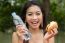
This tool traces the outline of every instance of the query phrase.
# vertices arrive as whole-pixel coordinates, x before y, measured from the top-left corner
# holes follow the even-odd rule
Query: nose
[[[37,20],[38,17],[35,15],[34,14],[32,19],[34,20]]]

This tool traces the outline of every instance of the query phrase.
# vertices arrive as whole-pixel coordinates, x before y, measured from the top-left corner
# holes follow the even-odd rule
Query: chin
[[[32,26],[33,29],[35,29],[39,28],[39,26]]]

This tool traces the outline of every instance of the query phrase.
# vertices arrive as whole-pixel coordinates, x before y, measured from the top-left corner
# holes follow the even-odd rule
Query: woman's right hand
[[[26,31],[22,25],[17,25],[16,28],[16,33],[20,39],[23,39],[23,35],[25,32]]]

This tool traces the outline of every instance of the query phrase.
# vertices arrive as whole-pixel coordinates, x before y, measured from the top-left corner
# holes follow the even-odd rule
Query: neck
[[[39,28],[29,28],[29,31],[33,34],[35,34],[41,32]]]

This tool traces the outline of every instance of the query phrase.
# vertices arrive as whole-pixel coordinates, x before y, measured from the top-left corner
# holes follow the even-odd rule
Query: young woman
[[[44,35],[44,33],[46,29],[46,24],[45,13],[44,8],[40,5],[41,4],[36,2],[30,1],[28,2],[27,2],[23,8],[21,13],[21,17],[26,24],[26,25],[28,29],[31,34],[31,39],[26,42],[25,40],[26,43],[28,42],[29,43],[54,43],[54,37],[58,32],[56,28],[53,29],[53,31],[52,29],[50,33],[46,32]],[[22,29],[25,28],[21,25],[17,25],[16,28],[16,32],[13,32],[12,39],[12,43],[24,43],[24,41],[22,37],[23,36],[23,32],[24,34],[26,30]],[[51,28],[53,28],[52,26]]]

